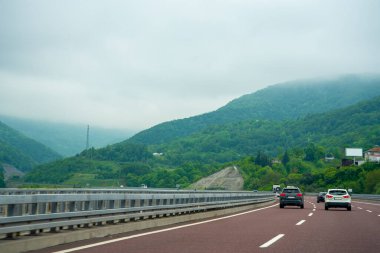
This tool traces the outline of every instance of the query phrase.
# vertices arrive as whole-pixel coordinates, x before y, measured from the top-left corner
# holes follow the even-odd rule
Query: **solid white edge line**
[[[299,221],[296,225],[298,226],[304,223],[306,220],[303,220]]]
[[[278,235],[265,243],[260,246],[260,248],[264,248],[268,247],[281,238],[286,234],[280,234]]]
[[[115,242],[121,241],[144,236],[163,232],[179,229],[183,228],[202,224],[211,222],[230,218],[250,213],[278,206],[278,204],[275,204],[270,206],[256,209],[249,211],[244,212],[223,217],[213,219],[200,222],[193,223],[175,227],[154,231],[138,234],[120,238],[115,239],[101,242],[87,245],[73,248],[54,252],[52,253],[64,253],[76,251],[89,248],[103,245],[108,244]]]

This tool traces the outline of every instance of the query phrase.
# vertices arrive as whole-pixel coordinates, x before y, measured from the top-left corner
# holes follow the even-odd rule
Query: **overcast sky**
[[[60,0],[0,0],[0,114],[69,123],[80,123],[113,128],[141,130],[165,121],[188,117],[215,110],[233,99],[279,82],[303,78],[320,77],[350,73],[380,73],[380,0],[318,0],[314,1],[304,0],[293,1],[289,0],[213,0],[103,0]]]

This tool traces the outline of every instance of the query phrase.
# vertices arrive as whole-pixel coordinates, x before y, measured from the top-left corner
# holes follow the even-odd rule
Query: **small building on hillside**
[[[375,147],[373,148],[366,151],[365,151],[364,155],[365,153],[365,160],[371,162],[376,162],[380,163],[380,147]]]

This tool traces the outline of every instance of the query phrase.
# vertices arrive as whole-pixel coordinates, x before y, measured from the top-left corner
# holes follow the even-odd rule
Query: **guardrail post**
[[[85,211],[89,211],[90,209],[90,201],[85,201],[83,205],[84,212]]]
[[[48,203],[38,203],[37,207],[38,205],[38,213],[41,214],[46,214],[46,204]]]
[[[37,214],[37,203],[34,203],[30,204],[30,214],[33,215]]]
[[[97,203],[96,209],[98,210],[102,210],[104,205],[104,201],[102,200],[98,200]]]

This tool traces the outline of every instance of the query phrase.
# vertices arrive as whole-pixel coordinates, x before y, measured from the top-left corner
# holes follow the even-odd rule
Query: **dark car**
[[[288,205],[291,206],[298,206],[303,209],[304,207],[304,198],[302,193],[300,189],[297,187],[291,186],[293,187],[287,186],[289,187],[284,188],[282,192],[279,197],[280,197],[280,208],[283,208]]]
[[[325,198],[326,192],[319,192],[317,196],[317,203],[321,202],[325,202]]]

